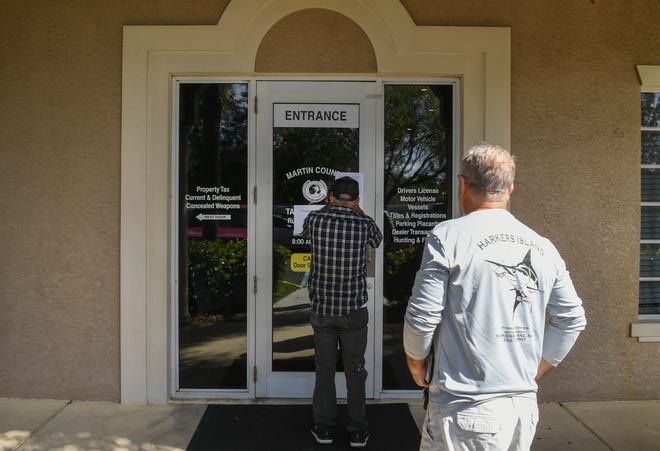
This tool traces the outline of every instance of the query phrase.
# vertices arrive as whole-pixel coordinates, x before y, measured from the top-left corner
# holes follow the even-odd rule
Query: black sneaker
[[[332,444],[334,440],[333,434],[331,429],[326,427],[320,426],[313,426],[311,432],[315,439],[318,444]]]
[[[357,430],[355,431],[349,431],[349,442],[351,447],[356,448],[361,448],[366,447],[368,439],[369,439],[369,435],[367,430]]]

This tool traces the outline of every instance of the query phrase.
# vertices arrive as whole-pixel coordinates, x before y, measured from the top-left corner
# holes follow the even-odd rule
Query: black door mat
[[[310,432],[312,424],[312,405],[298,405],[242,404],[240,405],[208,405],[186,450],[191,451],[296,451],[319,450],[331,451],[351,449],[348,443],[348,435],[345,429],[347,411],[345,405],[339,405],[334,443],[330,445],[318,445]],[[367,413],[370,437],[365,450],[417,451],[419,447],[420,434],[407,404],[403,403],[367,404]]]

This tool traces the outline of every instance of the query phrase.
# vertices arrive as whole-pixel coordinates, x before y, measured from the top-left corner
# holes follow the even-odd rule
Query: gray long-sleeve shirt
[[[534,380],[541,357],[556,366],[568,353],[586,324],[585,312],[564,263],[554,245],[522,223],[505,209],[479,210],[463,217],[438,224],[428,236],[425,250],[406,313],[404,325],[404,346],[407,354],[416,360],[425,358],[434,342],[435,362],[431,392],[431,402],[476,401],[511,394],[535,394],[537,386]]]

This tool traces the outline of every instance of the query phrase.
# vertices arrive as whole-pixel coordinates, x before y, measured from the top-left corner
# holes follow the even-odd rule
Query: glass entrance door
[[[349,173],[362,182],[362,207],[368,215],[374,216],[375,196],[376,129],[375,83],[359,82],[273,82],[257,82],[257,188],[256,265],[257,283],[256,305],[256,364],[254,370],[257,397],[311,397],[314,383],[313,334],[309,319],[310,314],[307,281],[310,259],[308,244],[301,235],[303,221],[308,212],[322,207],[337,174]],[[365,364],[370,376],[367,382],[367,396],[373,396],[374,352],[374,326],[370,320],[370,333]],[[338,396],[345,396],[345,383],[341,359],[338,359],[336,383]],[[374,270],[369,280],[369,304],[370,318],[374,319]]]
[[[350,173],[362,182],[362,209],[376,220],[386,238],[372,258],[368,282],[369,338],[366,356],[368,397],[416,396],[418,390],[406,368],[401,335],[405,310],[428,231],[436,224],[455,215],[454,163],[457,157],[457,81],[415,82],[353,82],[216,80],[200,77],[175,80],[173,184],[173,349],[172,396],[179,398],[311,397],[314,383],[313,343],[307,287],[309,248],[299,234],[306,213],[321,206],[337,174]],[[336,384],[339,396],[346,394],[341,360],[337,362]]]

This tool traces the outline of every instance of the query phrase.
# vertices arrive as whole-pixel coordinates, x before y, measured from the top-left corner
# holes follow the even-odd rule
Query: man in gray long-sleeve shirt
[[[537,380],[563,360],[586,325],[584,310],[561,257],[553,244],[516,219],[507,209],[515,174],[515,162],[509,152],[498,146],[481,144],[470,149],[463,159],[459,181],[459,203],[465,216],[438,224],[428,236],[425,250],[406,313],[404,325],[404,345],[411,374],[418,386],[429,388],[430,397],[420,450],[529,450],[534,436],[539,414],[536,401]],[[433,344],[434,363],[431,380],[427,381],[427,360]]]

